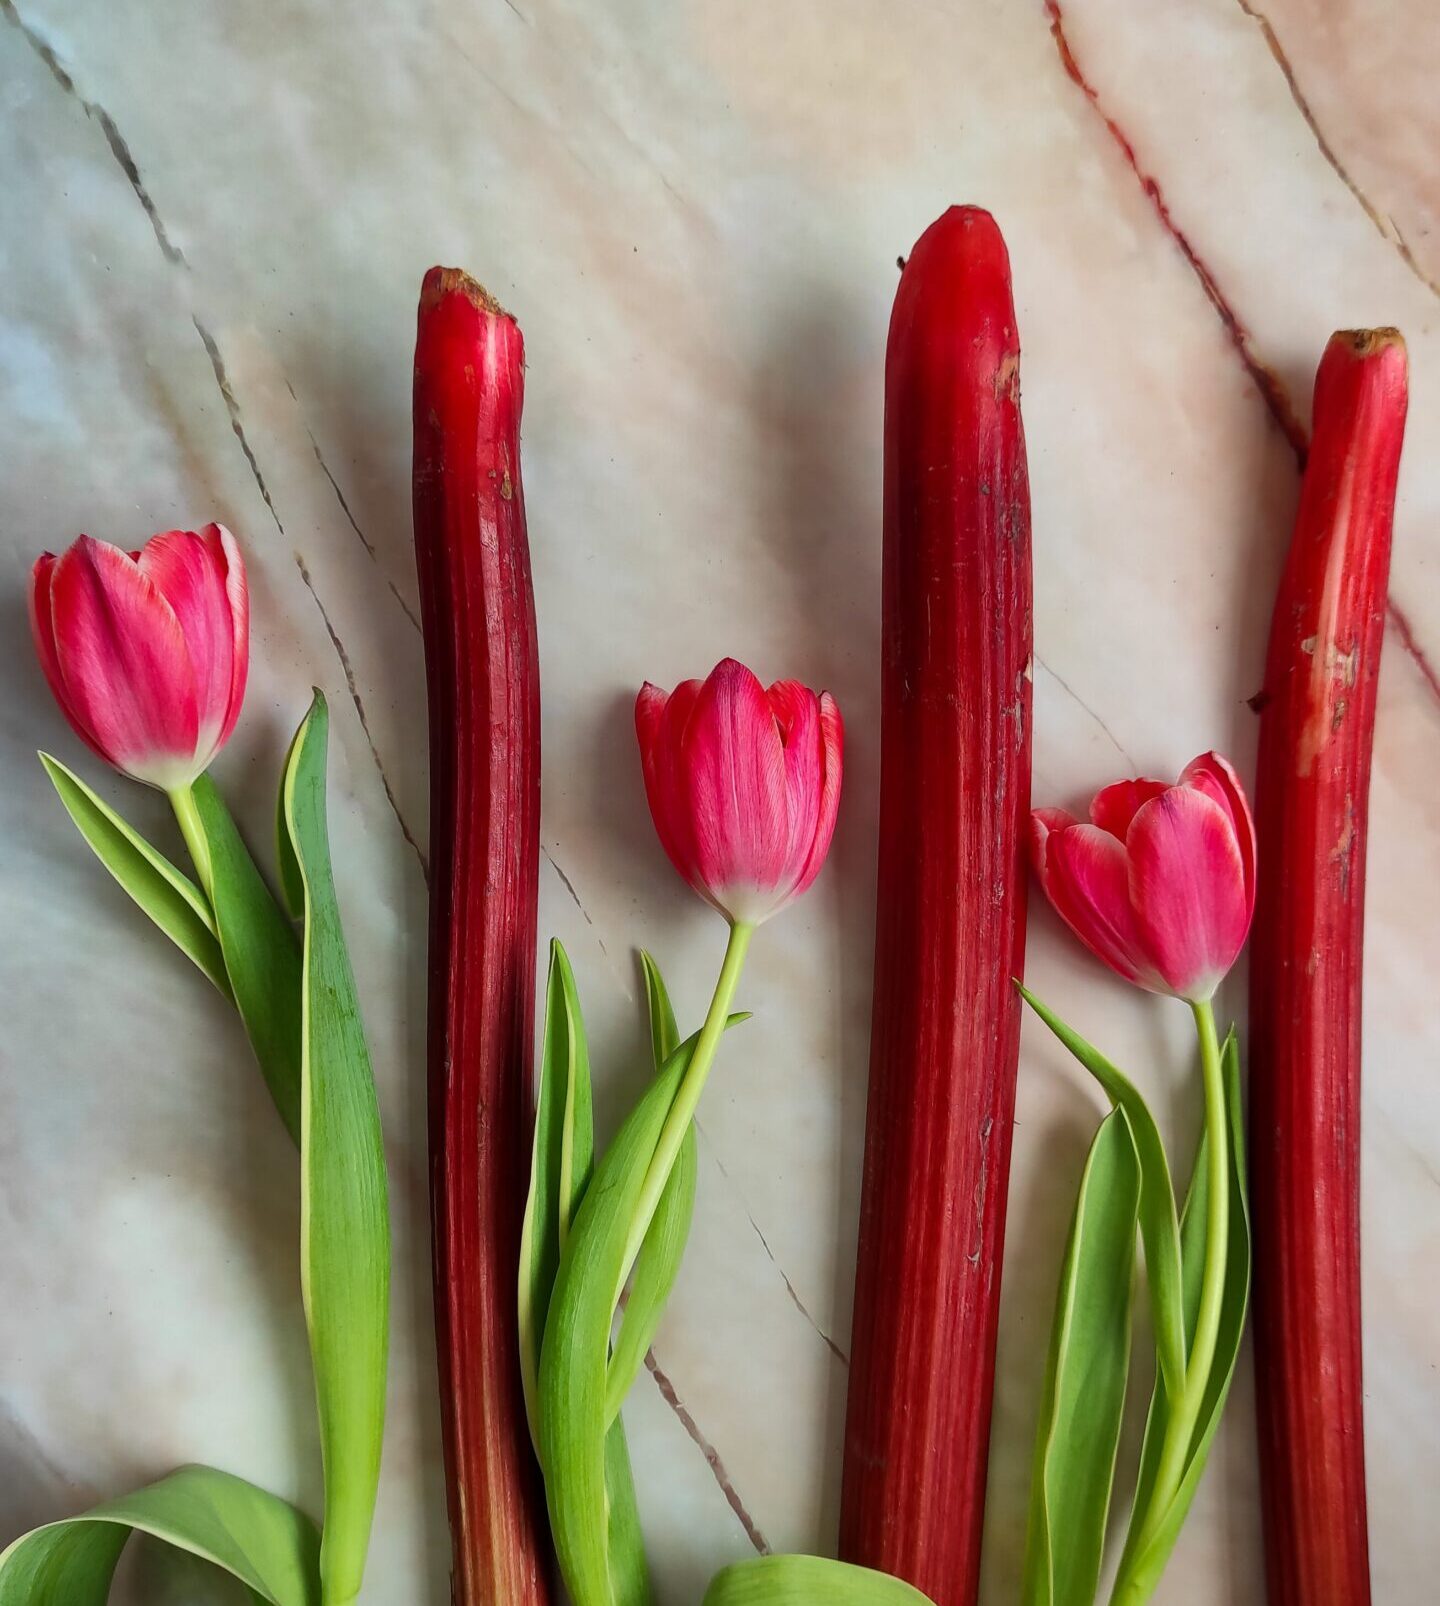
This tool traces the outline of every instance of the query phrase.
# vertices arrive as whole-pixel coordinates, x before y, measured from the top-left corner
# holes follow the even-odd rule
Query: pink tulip
[[[660,840],[675,867],[691,886],[734,923],[753,926],[770,917],[807,889],[821,868],[834,832],[842,774],[843,723],[834,698],[792,681],[777,682],[767,691],[745,666],[727,658],[703,681],[686,681],[669,694],[647,682],[636,701],[636,721],[649,804]]]
[[[213,523],[200,532],[174,530],[154,536],[138,554],[81,535],[60,558],[45,552],[33,567],[29,596],[31,627],[42,668],[59,705],[78,735],[103,759],[133,777],[170,793],[188,787],[209,765],[231,733],[241,708],[248,667],[248,594],[243,560],[231,534]]]
[[[1091,951],[1122,977],[1152,991],[1171,994],[1193,1002],[1209,999],[1233,964],[1248,934],[1255,903],[1255,839],[1249,806],[1234,770],[1223,757],[1211,752],[1192,761],[1174,786],[1144,778],[1119,782],[1098,792],[1090,807],[1090,823],[1082,823],[1062,810],[1036,810],[1031,819],[1032,858],[1042,887],[1059,914]]]

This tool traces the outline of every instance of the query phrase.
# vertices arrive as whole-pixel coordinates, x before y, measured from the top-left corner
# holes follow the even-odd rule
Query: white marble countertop
[[[336,709],[331,805],[341,887],[381,1083],[399,1236],[390,1426],[367,1604],[440,1606],[447,1598],[423,1182],[425,720],[409,515],[410,369],[417,288],[432,261],[466,266],[520,316],[529,348],[526,472],[543,662],[545,766],[541,930],[570,944],[594,1033],[601,1121],[614,1120],[641,1035],[632,949],[654,948],[691,1016],[706,1000],[723,932],[666,868],[645,812],[628,710],[637,683],[702,673],[724,653],[835,691],[850,727],[846,793],[833,861],[811,895],[760,938],[742,1001],[758,1013],[707,1091],[697,1224],[675,1299],[627,1412],[652,1555],[666,1605],[696,1601],[712,1569],[759,1546],[833,1546],[868,1042],[876,790],[881,365],[897,255],[952,200],[990,206],[1008,235],[1014,267],[1036,523],[1036,800],[1074,802],[1119,773],[1168,772],[1211,745],[1253,764],[1255,690],[1314,366],[1333,327],[1395,322],[1409,337],[1414,377],[1377,735],[1370,864],[1364,1152],[1367,1426],[1376,1602],[1406,1606],[1434,1593],[1440,1472],[1440,1096],[1435,889],[1440,883],[1440,178],[1440,11],[1411,0],[1115,0],[808,0],[647,5],[638,0],[0,0],[0,609],[0,993],[0,1540],[192,1460],[212,1461],[317,1507],[290,1153],[232,1019],[87,858],[31,754],[52,746],[163,836],[160,800],[98,772],[61,725],[28,648],[22,587],[33,554],[83,530],[134,546],[155,530],[220,518],[244,540],[252,567],[255,672],[244,719],[216,774],[264,841],[279,746],[318,681]],[[1063,1229],[1098,1100],[1061,1053],[1028,1023],[1021,1072],[986,1558],[986,1606],[1015,1600],[1032,1423]],[[1114,984],[1036,907],[1028,974],[1067,1016],[1137,1068],[1180,1144],[1196,1122],[1182,1011]],[[1164,1606],[1261,1606],[1249,1363],[1160,1600]],[[210,1600],[198,1575],[147,1552],[129,1569],[135,1601]]]

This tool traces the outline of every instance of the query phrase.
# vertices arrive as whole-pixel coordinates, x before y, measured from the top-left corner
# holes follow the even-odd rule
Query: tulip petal
[[[690,799],[696,874],[727,911],[739,920],[759,920],[771,911],[784,876],[789,824],[783,740],[763,687],[751,671],[732,659],[722,662],[700,688],[680,746],[678,777]]]
[[[680,845],[675,839],[675,812],[669,792],[671,767],[668,752],[664,746],[665,718],[671,695],[647,680],[637,697],[635,712],[636,732],[642,760],[642,771],[649,805],[662,846],[673,863],[685,874]]]
[[[135,777],[165,788],[193,778],[198,722],[191,661],[176,613],[149,577],[122,550],[82,535],[55,564],[49,582],[57,662],[64,689],[63,707],[99,753]]]
[[[688,805],[675,758],[701,683],[693,680],[680,684],[672,694],[646,681],[637,699],[635,717],[648,803],[663,850],[682,877],[704,895],[706,890],[695,882]]]
[[[1164,989],[1149,958],[1131,903],[1126,847],[1113,835],[1093,824],[1076,824],[1054,830],[1042,822],[1038,828],[1046,833],[1036,864],[1043,888],[1057,912],[1091,951],[1120,976],[1156,992]],[[1037,829],[1032,816],[1032,833]]]
[[[226,589],[231,611],[233,633],[232,678],[229,709],[217,746],[227,741],[239,716],[248,679],[249,649],[249,604],[248,579],[238,542],[224,526],[211,524],[201,533],[207,541],[217,541],[226,566]]]
[[[28,611],[33,641],[44,676],[57,703],[74,731],[89,748],[108,763],[110,758],[97,744],[78,716],[67,693],[56,645],[52,590],[56,556],[47,552],[42,554],[33,567],[28,592]]]
[[[797,681],[782,681],[771,686],[766,694],[783,737],[789,828],[784,885],[777,889],[785,902],[805,891],[815,878],[829,850],[837,817],[843,743],[843,727],[835,700],[826,692],[818,695]]]
[[[817,694],[797,681],[775,682],[765,694],[781,735],[785,776],[787,827],[782,890],[790,890],[797,884],[808,860],[818,822],[818,808],[824,774],[824,753]]]
[[[1210,997],[1235,960],[1247,934],[1250,916],[1242,859],[1228,810],[1212,796],[1191,787],[1175,786],[1142,807],[1131,824],[1126,846],[1129,865],[1129,893],[1144,946],[1168,990],[1193,1001]]]
[[[1194,759],[1180,776],[1180,784],[1201,792],[1221,804],[1230,819],[1243,867],[1248,907],[1253,914],[1256,880],[1256,852],[1255,829],[1248,801],[1236,771],[1223,756],[1213,751]]]
[[[838,703],[829,692],[821,692],[819,700],[820,730],[824,770],[811,850],[794,890],[795,895],[807,890],[817,876],[830,849],[837,821],[843,769],[844,727]]]
[[[170,605],[181,628],[193,668],[198,725],[197,749],[204,759],[213,755],[230,714],[235,667],[235,623],[226,582],[226,555],[220,542],[189,531],[173,530],[154,536],[142,551],[138,564]]]
[[[1092,823],[1124,842],[1135,813],[1146,803],[1166,790],[1168,783],[1143,777],[1118,782],[1104,788],[1094,796],[1090,808],[1090,818]]]
[[[1053,833],[1067,829],[1081,823],[1067,811],[1056,808],[1041,808],[1032,811],[1030,822],[1030,845],[1032,861],[1037,874],[1044,878],[1048,841]]]

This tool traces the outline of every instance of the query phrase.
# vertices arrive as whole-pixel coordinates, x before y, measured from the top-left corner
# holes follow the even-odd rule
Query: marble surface
[[[529,345],[526,469],[543,659],[545,778],[541,930],[570,944],[594,1035],[602,1123],[633,1087],[641,1027],[632,949],[655,949],[689,1018],[707,999],[723,931],[665,867],[645,814],[627,711],[636,684],[702,672],[724,653],[835,691],[851,731],[845,799],[833,861],[811,895],[759,939],[742,1001],[757,1013],[707,1091],[697,1223],[680,1285],[627,1414],[662,1602],[694,1602],[714,1567],[763,1546],[825,1550],[833,1544],[866,1069],[876,795],[880,383],[895,259],[949,201],[989,205],[1012,246],[1036,518],[1036,799],[1073,802],[1116,774],[1170,770],[1214,744],[1250,771],[1265,619],[1293,508],[1312,368],[1332,327],[1399,323],[1415,370],[1378,725],[1370,866],[1364,1200],[1368,1440],[1376,1602],[1402,1606],[1434,1592],[1440,1452],[1440,1029],[1434,1024],[1440,870],[1440,326],[1440,19],[1413,0],[863,0],[644,4],[637,0],[0,0],[0,842],[0,1540],[193,1459],[215,1462],[316,1507],[317,1469],[296,1278],[293,1161],[232,1020],[87,859],[31,754],[51,746],[168,844],[158,799],[95,771],[51,707],[23,630],[23,578],[34,553],[84,530],[131,545],[157,529],[220,517],[245,541],[253,572],[255,673],[244,719],[216,774],[262,841],[281,742],[318,682],[334,706],[333,827],[341,887],[381,1083],[399,1237],[390,1426],[367,1606],[441,1606],[447,1565],[429,1326],[422,1109],[426,763],[409,507],[409,373],[418,282],[432,261],[467,266],[521,317]],[[986,1606],[1016,1598],[1030,1434],[1061,1239],[1097,1097],[1028,1023],[1021,1072],[985,1572]],[[1182,1010],[1113,985],[1037,910],[1028,975],[1066,1015],[1138,1070],[1180,1145],[1196,1125]],[[1160,1601],[1169,1606],[1260,1606],[1259,1542],[1248,1364]],[[200,1571],[144,1550],[128,1565],[128,1600],[222,1600]]]

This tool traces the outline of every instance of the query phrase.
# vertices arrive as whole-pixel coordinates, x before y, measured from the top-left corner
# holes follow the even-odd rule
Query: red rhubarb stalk
[[[1258,892],[1251,961],[1251,1157],[1255,1242],[1255,1351],[1269,1606],[1363,1606],[1370,1601],[1362,1406],[1359,1177],[1362,947],[1369,780],[1397,474],[1407,405],[1407,353],[1398,331],[1382,329],[1336,333],[1329,342],[1315,382],[1314,430],[1295,528],[1274,612],[1262,698],[1257,792]]]
[[[539,813],[539,708],[536,634],[519,456],[524,342],[516,322],[462,272],[435,268],[427,275],[421,292],[414,380],[414,520],[429,690],[431,809],[429,1063],[430,1163],[436,1326],[456,1606],[541,1606],[551,1600],[543,1493],[524,1415],[516,1311],[519,1251],[529,1166]]]
[[[1030,793],[1031,560],[1028,479],[1019,403],[1018,344],[1007,254],[997,225],[982,209],[952,208],[921,237],[903,270],[890,326],[886,364],[881,785],[876,967],[868,1116],[841,1515],[841,1557],[903,1577],[941,1606],[970,1606],[976,1599],[1019,1035],[1019,1002],[1011,979],[1022,973],[1026,888],[1024,845]]]

